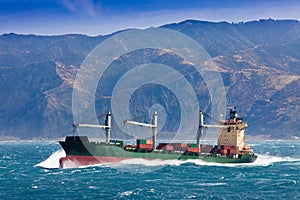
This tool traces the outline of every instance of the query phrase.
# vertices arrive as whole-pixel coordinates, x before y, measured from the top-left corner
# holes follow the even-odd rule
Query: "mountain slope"
[[[269,135],[273,138],[290,138],[295,136],[300,137],[300,118],[298,114],[300,110],[300,65],[300,22],[293,20],[275,20],[269,19],[249,22],[232,24],[225,22],[216,23],[191,20],[165,25],[161,27],[179,31],[189,36],[200,43],[207,51],[220,70],[227,92],[228,105],[237,106],[240,113],[249,124],[248,134],[255,135]],[[0,135],[11,136],[22,138],[50,138],[61,137],[72,132],[72,115],[71,111],[72,84],[82,61],[93,48],[109,36],[103,36],[91,37],[82,35],[43,36],[8,34],[0,35],[0,90],[1,94],[0,117]],[[111,91],[114,84],[121,72],[128,66],[149,62],[156,62],[176,66],[192,81],[200,78],[191,75],[188,64],[184,64],[177,56],[165,52],[144,50],[135,54],[129,54],[116,61],[111,67],[116,70],[114,75],[107,76],[107,90]],[[136,92],[136,96],[140,111],[136,115],[144,113],[143,109],[147,109],[153,104],[162,102],[151,97],[161,94],[160,99],[170,99],[171,104],[166,105],[169,109],[170,113],[175,112],[176,101],[168,91],[161,88],[153,91],[153,86],[149,85],[145,89],[148,94]],[[98,114],[105,112],[109,106],[109,99],[102,100],[99,92],[96,105]],[[201,106],[204,111],[210,109],[207,100]],[[178,118],[178,114],[174,114],[175,118],[168,119],[170,124],[174,124]],[[206,91],[201,85],[196,87],[200,94]],[[202,101],[208,99],[204,94]],[[151,120],[147,116],[144,121]],[[170,130],[166,126],[166,131]]]

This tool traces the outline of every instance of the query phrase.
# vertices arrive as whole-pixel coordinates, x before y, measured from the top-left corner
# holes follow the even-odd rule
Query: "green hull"
[[[257,156],[253,154],[241,154],[235,157],[232,155],[208,154],[203,154],[188,152],[171,151],[155,150],[152,151],[148,150],[135,149],[131,150],[124,150],[123,147],[112,144],[89,142],[86,140],[80,140],[70,139],[74,137],[70,137],[64,141],[60,141],[61,146],[62,146],[66,153],[66,158],[74,159],[80,163],[78,159],[97,158],[96,161],[102,162],[107,161],[116,162],[121,160],[135,158],[140,158],[152,160],[152,159],[171,160],[177,159],[178,160],[199,159],[206,162],[227,163],[251,163],[256,160]],[[63,162],[64,160],[60,161]]]

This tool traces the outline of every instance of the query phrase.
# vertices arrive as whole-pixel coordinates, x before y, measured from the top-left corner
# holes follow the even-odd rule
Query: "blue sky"
[[[57,35],[61,34],[76,33],[91,35],[99,35],[111,33],[121,29],[132,28],[144,28],[152,26],[158,26],[169,23],[179,22],[188,19],[193,19],[209,21],[220,21],[237,22],[271,18],[276,19],[295,19],[300,20],[300,1],[296,0],[138,0],[134,1],[126,0],[0,0],[0,34],[13,32],[23,34]]]

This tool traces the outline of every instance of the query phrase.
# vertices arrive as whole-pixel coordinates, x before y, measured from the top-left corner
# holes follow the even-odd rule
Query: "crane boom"
[[[234,125],[204,125],[201,127],[206,128],[225,128],[234,127]]]
[[[136,125],[149,128],[154,128],[155,126],[155,128],[158,126],[151,124],[141,123],[139,122],[127,120],[125,120],[123,121],[125,125],[125,123],[129,124]]]
[[[156,125],[158,124],[157,121],[157,113],[156,110],[153,114],[153,116],[152,123],[150,124],[143,123],[129,120],[124,120],[123,123],[125,124],[129,124],[136,125],[149,128],[152,128],[152,134],[153,134],[152,138],[153,142],[152,147],[154,150],[156,146],[156,142],[157,128],[158,126]]]
[[[111,128],[109,126],[101,125],[88,124],[84,124],[76,123],[75,122],[74,127],[81,127],[96,128],[101,128],[105,129],[106,128]]]
[[[218,125],[220,124],[212,125],[204,124],[204,116],[202,111],[200,111],[199,114],[200,114],[199,119],[199,124],[197,138],[197,147],[200,148],[200,142],[201,138],[203,135],[203,128],[227,128],[234,127],[234,125]]]
[[[78,129],[76,128],[78,127],[82,127],[95,128],[99,128],[106,129],[106,143],[109,143],[110,141],[110,137],[111,121],[111,114],[109,111],[106,115],[106,118],[105,125],[102,125],[88,124],[74,123],[73,125],[75,129],[74,130]]]

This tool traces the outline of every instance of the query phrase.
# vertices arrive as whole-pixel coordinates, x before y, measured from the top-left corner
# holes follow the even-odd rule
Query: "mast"
[[[111,114],[109,111],[108,114],[106,116],[106,121],[105,122],[106,126],[105,130],[106,128],[106,143],[109,143],[110,142],[110,138],[111,124]]]
[[[152,148],[155,149],[156,145],[156,141],[157,127],[157,121],[158,123],[157,116],[157,111],[155,111],[153,115],[152,123],[153,127],[152,126],[153,141]]]
[[[149,124],[133,121],[129,120],[125,120],[123,121],[124,125],[125,123],[129,124],[136,125],[149,128],[152,128],[152,135],[153,133],[152,137],[153,141],[152,147],[154,150],[156,146],[156,142],[157,128],[157,111],[155,111],[153,115],[152,122],[153,123]]]
[[[201,110],[199,113],[199,124],[198,128],[197,143],[197,147],[200,148],[200,140],[203,135],[204,121],[203,113]]]

